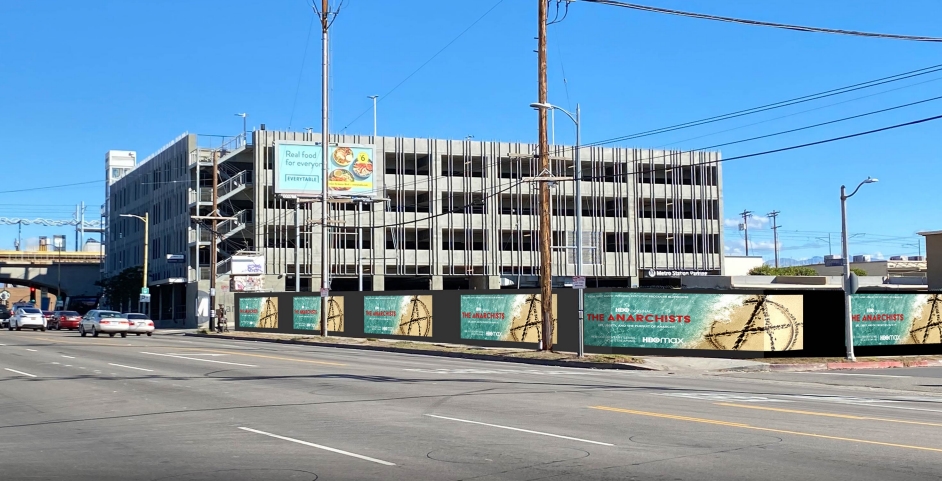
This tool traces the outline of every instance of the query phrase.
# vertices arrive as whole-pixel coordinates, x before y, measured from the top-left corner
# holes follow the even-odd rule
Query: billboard
[[[276,297],[244,297],[239,300],[239,328],[275,329],[279,328],[278,301]]]
[[[265,256],[255,256],[233,255],[230,260],[231,266],[230,275],[259,275],[265,273]]]
[[[403,295],[401,296],[365,296],[364,301],[364,334],[370,334],[428,337],[432,337],[432,295]]]
[[[461,317],[460,322],[461,338],[470,340],[503,341],[534,343],[540,342],[542,334],[541,305],[541,294],[482,294],[480,295],[461,295],[460,300]],[[555,344],[557,337],[557,296],[552,295],[553,340]]]
[[[293,304],[292,308],[293,318],[293,329],[298,330],[307,330],[320,332],[320,328],[321,319],[320,315],[322,298],[318,296],[299,296],[293,298]],[[328,313],[327,317],[328,331],[333,332],[344,332],[344,300],[343,296],[331,296],[327,298],[328,306]]]
[[[917,344],[942,344],[942,294],[857,294],[852,296],[852,321],[854,342],[855,346]]]
[[[275,166],[275,192],[281,194],[308,195],[320,195],[323,191],[323,171],[322,146],[318,144],[284,141],[276,141],[275,146],[276,161]],[[369,146],[342,144],[328,147],[328,177],[327,182],[329,193],[337,195],[374,195],[374,174],[375,160],[373,148]]]
[[[715,294],[611,292],[613,293],[585,293],[585,345],[610,347],[769,351],[799,350],[803,348],[803,299],[800,295]]]

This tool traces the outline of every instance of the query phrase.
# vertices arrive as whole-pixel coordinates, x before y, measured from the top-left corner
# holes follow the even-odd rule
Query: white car
[[[129,322],[129,327],[128,332],[133,333],[139,336],[143,333],[151,337],[155,329],[154,323],[147,315],[139,313],[128,313],[126,316]]]
[[[9,322],[9,330],[20,330],[23,328],[31,328],[34,330],[46,331],[46,320],[41,310],[31,307],[18,307],[15,311]]]
[[[83,337],[90,333],[96,338],[101,333],[106,333],[112,338],[116,333],[126,338],[129,327],[129,322],[125,315],[115,311],[103,310],[90,310],[82,319],[79,325],[79,332]]]

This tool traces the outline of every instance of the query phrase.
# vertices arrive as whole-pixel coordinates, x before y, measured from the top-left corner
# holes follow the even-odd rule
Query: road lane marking
[[[756,396],[741,394],[709,393],[693,392],[680,392],[676,393],[651,393],[655,395],[677,397],[691,399],[711,401],[726,401],[749,402],[756,402],[789,403],[794,401],[781,399],[777,399],[760,396]]]
[[[326,361],[308,360],[304,359],[280,357],[281,356],[273,356],[240,352],[232,352],[213,350],[203,350],[210,352],[227,354],[241,356],[246,356],[269,359],[277,360],[292,361],[296,362],[316,364],[336,366],[346,366],[346,364]]]
[[[606,446],[615,446],[613,444],[595,441],[572,437],[548,433],[518,428],[475,421],[448,417],[429,414],[425,414],[425,416],[441,419],[480,425],[509,430],[546,436],[570,440]]]
[[[245,364],[205,359],[183,356],[167,354],[163,354],[148,352],[140,352],[144,354],[160,356],[177,358],[197,361],[214,363],[239,366],[246,367],[257,367],[259,366]]]
[[[245,427],[239,427],[238,429],[275,438],[300,444],[328,451],[349,456],[387,466],[395,466],[395,464],[393,463],[370,457],[349,452],[296,439],[253,429]]]
[[[942,427],[942,424],[936,423],[913,421],[884,418],[831,413],[788,409],[767,407],[763,406],[736,404],[732,403],[714,403],[720,406],[753,409],[769,411],[797,414],[841,418],[846,419],[861,420],[878,421],[929,426]]]
[[[851,442],[858,443],[901,448],[937,452],[942,453],[942,448],[927,447],[884,442],[818,434],[803,432],[753,426],[746,424],[707,419],[682,416],[662,413],[639,411],[603,406],[590,406],[591,409],[603,410],[613,412],[631,414],[691,422],[721,425],[732,427],[785,434]]]
[[[825,375],[848,376],[880,377],[899,378],[908,378],[913,376],[905,375],[895,375],[875,374],[853,373],[827,372],[818,372],[809,371],[805,372],[788,372],[791,374],[802,374]]]
[[[3,368],[7,371],[9,371],[18,374],[23,375],[34,378],[38,376],[31,374],[16,370],[8,368]]]
[[[153,372],[153,370],[149,369],[141,368],[130,366],[120,364],[112,363],[107,363],[112,366],[121,367],[129,369],[144,371],[149,372]]]
[[[28,348],[25,348],[25,350],[33,352],[37,352],[37,350]]]
[[[69,359],[75,359],[75,357],[65,355],[61,355],[61,357]]]

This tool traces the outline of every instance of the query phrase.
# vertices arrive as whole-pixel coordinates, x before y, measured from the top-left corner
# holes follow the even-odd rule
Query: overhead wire
[[[722,121],[771,110],[808,102],[903,80],[942,71],[942,63],[932,66],[847,86],[807,95],[719,115],[659,128],[586,143],[582,146],[595,146],[608,144],[645,137]]]
[[[883,33],[818,27],[762,21],[706,14],[629,3],[616,0],[574,0],[585,2],[613,6],[642,11],[707,20],[784,29],[796,31],[844,35],[888,39],[925,42],[942,42],[942,38],[937,37]]]
[[[447,49],[505,1],[499,0],[498,1],[445,45],[397,84],[391,89],[384,94],[379,96],[377,101],[382,102],[389,96]],[[340,130],[344,131],[369,112],[372,110],[372,105],[364,110]]]

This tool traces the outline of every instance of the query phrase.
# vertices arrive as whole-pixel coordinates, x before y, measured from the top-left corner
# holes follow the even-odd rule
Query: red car
[[[71,330],[78,329],[82,317],[80,316],[78,312],[72,311],[55,311],[51,319],[47,323],[47,328],[51,330],[54,329],[59,330],[66,329]]]

